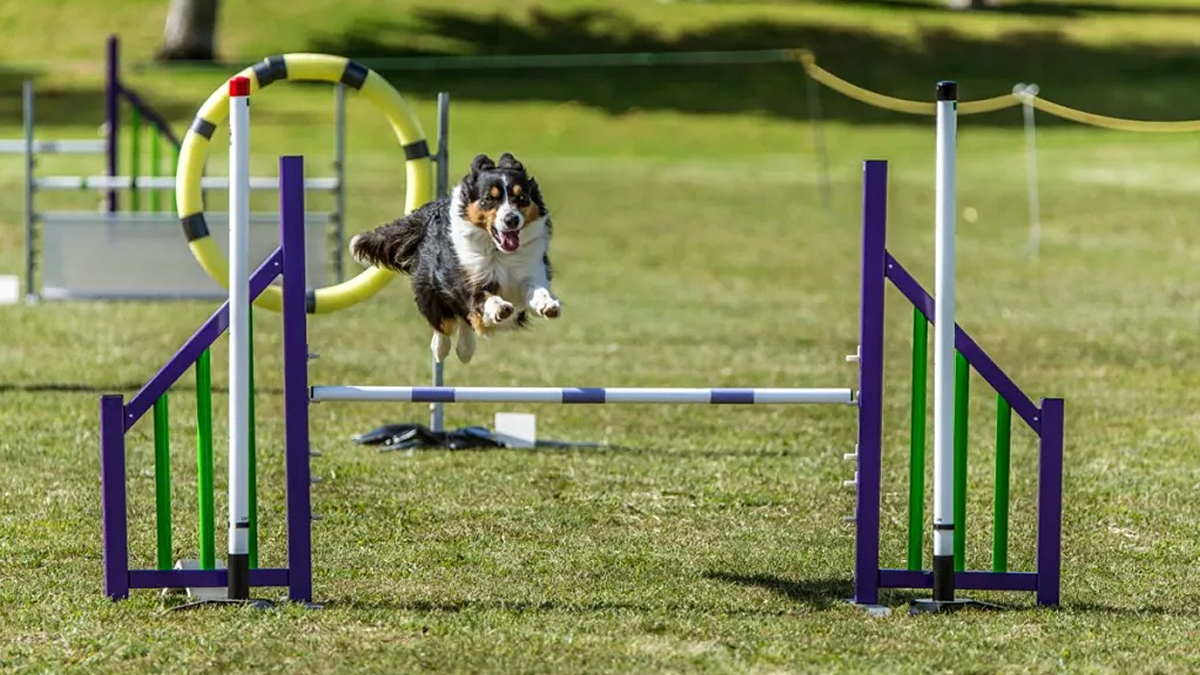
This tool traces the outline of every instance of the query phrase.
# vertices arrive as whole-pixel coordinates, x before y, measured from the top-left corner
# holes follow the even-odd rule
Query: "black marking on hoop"
[[[216,128],[216,125],[198,116],[194,120],[191,126],[191,131],[210,141]]]
[[[249,522],[239,522],[235,524],[235,529],[249,529],[250,526]]]
[[[313,314],[316,312],[316,298],[315,291],[311,290],[307,290],[305,298],[305,305],[306,313]]]
[[[341,83],[356,90],[361,90],[370,71],[364,66],[352,60],[348,60],[340,78]]]
[[[937,84],[936,93],[936,101],[956,101],[958,97],[958,86],[956,82],[952,81],[942,81]]]
[[[203,212],[200,212],[181,218],[182,227],[186,238],[189,243],[201,239],[210,235]]]
[[[407,161],[429,157],[431,155],[427,141],[422,139],[413,143],[402,146]]]
[[[252,69],[256,77],[258,83],[259,89],[265,88],[275,81],[287,79],[288,75],[286,63],[283,56],[278,55],[268,57],[254,66]]]
[[[955,527],[953,523],[935,523],[933,527],[934,531],[953,531]]]

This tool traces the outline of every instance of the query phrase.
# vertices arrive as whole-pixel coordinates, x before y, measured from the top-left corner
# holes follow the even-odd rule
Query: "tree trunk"
[[[212,61],[214,57],[214,46],[218,4],[218,0],[171,0],[164,32],[164,40],[156,54],[156,59],[163,61]]]

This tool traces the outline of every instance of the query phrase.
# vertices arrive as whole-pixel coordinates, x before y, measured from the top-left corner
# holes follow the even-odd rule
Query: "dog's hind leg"
[[[442,323],[440,328],[433,331],[433,336],[431,342],[431,350],[437,362],[443,362],[449,354],[452,341],[452,337],[456,323],[454,319],[446,319]]]
[[[476,340],[473,328],[470,324],[465,322],[459,328],[458,338],[456,345],[456,353],[460,361],[465,364],[470,362],[476,350]]]

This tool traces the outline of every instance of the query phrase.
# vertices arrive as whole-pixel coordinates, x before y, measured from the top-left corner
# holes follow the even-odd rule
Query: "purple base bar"
[[[310,469],[308,362],[305,267],[304,215],[305,203],[303,158],[299,156],[283,156],[279,161],[281,229],[284,279],[282,297],[285,440],[286,502],[288,532],[289,598],[294,601],[311,602],[312,594]]]
[[[887,180],[887,162],[871,159],[863,164],[864,189],[863,200],[859,357],[859,373],[857,459],[856,546],[854,584],[854,603],[874,606],[878,601],[879,538],[879,517],[881,481],[884,308],[884,264],[886,233]]]
[[[227,587],[227,569],[211,570],[165,570],[145,569],[143,570],[129,570],[128,575],[128,588],[145,589],[161,588],[212,587]],[[251,586],[270,587],[289,586],[289,570],[285,568],[257,568],[250,570],[249,579]]]
[[[959,571],[954,574],[955,588],[970,590],[1026,591],[1035,591],[1038,585],[1039,574],[1028,572]],[[912,589],[917,588],[932,588],[933,578],[931,571],[898,569],[880,569],[879,574],[879,587]]]

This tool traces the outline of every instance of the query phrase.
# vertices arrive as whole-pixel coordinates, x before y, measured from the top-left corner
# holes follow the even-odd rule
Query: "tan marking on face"
[[[501,194],[499,187],[493,186],[490,191],[490,196],[495,199],[500,198]]]
[[[520,210],[524,217],[524,223],[522,227],[528,226],[533,221],[540,217],[540,211],[538,206],[532,202],[520,209]]]
[[[483,209],[478,206],[477,202],[472,202],[467,207],[467,216],[469,221],[475,226],[486,230],[490,233],[494,232],[495,220],[497,209]]]
[[[522,193],[522,186],[518,184],[513,186],[512,191],[512,196],[520,196]]]

